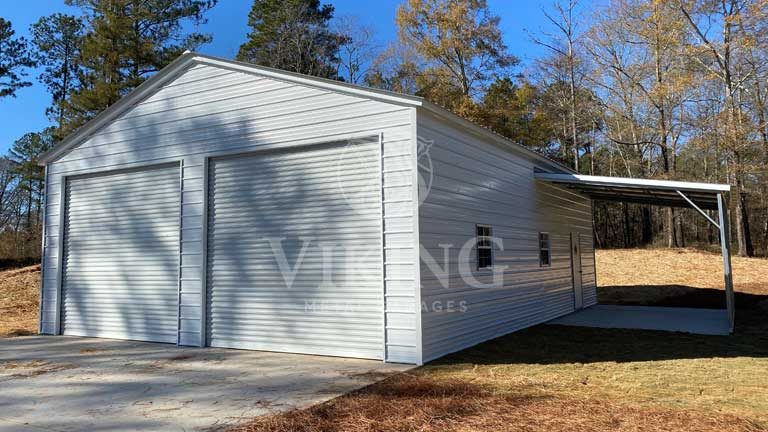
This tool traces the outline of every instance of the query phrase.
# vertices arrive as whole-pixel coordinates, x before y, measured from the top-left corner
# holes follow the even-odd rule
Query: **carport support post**
[[[723,194],[719,193],[717,196],[720,232],[721,249],[723,260],[723,267],[726,297],[726,302],[729,319],[730,331],[733,332],[735,320],[735,309],[732,276],[730,245],[730,231],[727,210],[724,199]]]

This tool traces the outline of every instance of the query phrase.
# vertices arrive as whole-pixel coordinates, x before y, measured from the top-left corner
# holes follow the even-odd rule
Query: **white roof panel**
[[[717,209],[717,195],[729,192],[731,187],[726,184],[720,184],[659,180],[582,175],[578,174],[557,174],[536,172],[535,178],[541,181],[565,185],[586,195],[595,200],[615,201],[675,207],[690,207],[682,193],[701,208],[710,209]]]

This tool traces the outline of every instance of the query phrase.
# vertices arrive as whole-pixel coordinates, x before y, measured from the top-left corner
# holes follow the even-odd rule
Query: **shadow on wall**
[[[768,357],[768,295],[745,294],[736,292],[736,332],[730,336],[714,336],[643,330],[607,329],[546,325],[540,325],[504,336],[436,361],[435,364],[449,364],[472,363],[489,365],[522,363],[533,364],[546,364],[647,361],[703,358]],[[598,287],[598,295],[602,303],[647,305],[652,306],[697,307],[723,307],[723,291],[683,286],[637,286],[633,287]],[[643,301],[615,301],[623,290],[636,291],[632,298]]]
[[[274,259],[255,262],[242,253],[242,247],[257,254],[269,251],[268,242],[253,243],[253,234],[285,238],[285,257],[291,268],[297,263],[303,239],[314,238],[312,255],[307,258],[308,266],[317,265],[321,257],[316,245],[324,238],[342,237],[362,246],[374,246],[368,238],[355,240],[358,221],[339,216],[346,210],[323,197],[334,184],[328,181],[326,172],[308,169],[291,171],[290,175],[280,175],[286,168],[285,163],[269,156],[285,151],[266,152],[257,169],[241,173],[247,176],[237,199],[241,206],[234,217],[222,218],[216,225],[209,224],[209,248],[223,272],[208,272],[209,283],[221,287],[216,307],[233,309],[232,322],[222,324],[233,329],[246,327],[266,338],[306,335],[314,326],[286,319],[286,315],[307,315],[305,301],[321,299],[327,295],[313,276],[297,280],[293,290],[281,281],[254,274],[257,269],[275,269]],[[68,287],[75,284],[75,275],[80,272],[79,287],[66,292],[70,299],[92,297],[91,292],[111,292],[109,297],[88,305],[83,301],[73,302],[70,313],[82,316],[89,315],[89,308],[106,308],[95,313],[102,319],[82,324],[89,333],[101,335],[106,326],[117,330],[158,328],[151,319],[160,320],[160,313],[151,318],[147,311],[176,308],[176,282],[169,281],[178,277],[178,239],[168,239],[163,229],[178,220],[178,211],[165,213],[158,219],[142,218],[142,223],[132,224],[126,217],[147,213],[140,203],[147,197],[132,197],[119,190],[101,192],[97,205],[105,216],[96,221],[83,221],[95,235],[88,239],[65,238],[65,248],[79,247],[94,250],[115,238],[129,243],[113,257],[87,256],[85,261],[72,260],[64,263],[64,279]],[[103,170],[120,169],[141,160],[141,165],[152,165],[187,156],[201,156],[213,151],[224,153],[253,152],[264,146],[295,142],[308,132],[296,133],[253,107],[231,110],[225,103],[209,104],[210,110],[223,112],[201,114],[200,101],[171,97],[141,104],[90,139],[86,146],[71,153],[65,162],[67,174],[77,175],[78,171],[104,165]],[[329,267],[334,282],[353,294],[360,287],[359,279],[348,273],[347,257],[334,255]],[[173,296],[156,296],[152,304],[137,303],[131,296],[132,291],[161,291],[172,290]],[[372,308],[368,299],[355,299],[371,310],[366,313],[375,318],[377,333],[381,306]],[[267,304],[269,295],[283,293],[284,303],[275,308]],[[333,319],[334,311],[307,318],[321,324]],[[258,179],[279,178],[282,182],[274,187],[259,183]],[[202,221],[184,217],[181,222],[183,229]],[[128,209],[114,204],[132,200],[137,206]],[[211,197],[210,221],[216,214],[216,200]],[[279,215],[273,209],[284,205],[290,215]],[[291,206],[296,202],[308,202],[304,207]],[[172,332],[176,331],[174,314],[171,318]],[[182,200],[187,200],[186,183]],[[354,181],[356,173],[345,175]],[[211,178],[211,191],[217,183]],[[259,293],[251,288],[260,284]],[[361,205],[347,203],[349,208]],[[215,299],[208,298],[210,307]]]

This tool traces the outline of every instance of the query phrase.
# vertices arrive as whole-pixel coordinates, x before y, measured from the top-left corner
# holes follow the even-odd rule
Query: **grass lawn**
[[[238,431],[688,431],[768,431],[768,260],[734,258],[734,272],[737,295],[737,330],[733,336],[702,336],[663,332],[582,328],[559,326],[537,326],[480,345],[326,403],[305,409],[260,418],[240,427]],[[623,250],[619,251],[598,251],[598,281],[600,302],[698,307],[724,307],[720,255],[684,250]]]
[[[733,258],[737,299],[737,327],[734,336],[701,336],[662,332],[581,328],[560,326],[538,326],[482,344],[318,406],[259,418],[236,429],[240,431],[698,431],[768,431],[768,260]],[[598,281],[600,302],[697,307],[724,307],[720,255],[686,250],[598,251]],[[33,267],[0,272],[0,337],[27,334],[36,332],[39,267]]]

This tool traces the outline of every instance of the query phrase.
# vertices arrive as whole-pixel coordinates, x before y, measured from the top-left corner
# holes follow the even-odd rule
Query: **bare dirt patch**
[[[37,334],[38,323],[40,270],[40,264],[17,269],[0,271],[0,337],[7,337]]]
[[[8,379],[29,378],[51,373],[75,368],[76,366],[69,364],[48,362],[40,360],[30,360],[32,361],[14,362],[0,362],[0,382]]]

